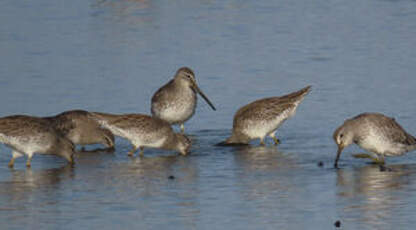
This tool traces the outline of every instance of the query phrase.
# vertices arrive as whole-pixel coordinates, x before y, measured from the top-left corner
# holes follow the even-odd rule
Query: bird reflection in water
[[[70,165],[66,165],[62,167],[57,168],[38,170],[29,169],[23,170],[10,169],[10,180],[0,182],[0,197],[7,200],[7,202],[0,202],[0,203],[14,203],[13,207],[1,207],[1,209],[8,208],[17,209],[22,208],[27,205],[29,201],[33,202],[34,201],[39,202],[40,205],[43,202],[53,203],[54,202],[59,202],[60,197],[59,193],[60,184],[67,179],[72,179],[74,175],[73,172],[74,168]]]
[[[273,146],[240,146],[235,148],[237,154],[234,155],[237,163],[243,167],[245,172],[249,173],[253,171],[257,171],[259,170],[267,172],[276,171],[283,171],[295,167],[295,161],[291,158],[290,154],[283,153]]]
[[[389,221],[388,220],[397,217],[397,213],[406,205],[406,199],[411,196],[409,189],[410,185],[416,178],[416,165],[389,165],[389,170],[384,170],[377,165],[368,165],[363,167],[337,170],[337,193],[338,201],[343,208],[342,212],[345,212],[349,218],[355,219],[354,222],[365,223],[377,228]],[[404,194],[409,193],[408,196]]]
[[[236,172],[238,181],[236,184],[242,188],[237,191],[241,191],[244,198],[251,201],[256,200],[261,201],[271,197],[287,197],[289,193],[293,190],[293,183],[291,174],[297,170],[294,170],[297,166],[290,153],[284,153],[280,151],[275,147],[259,146],[248,146],[244,147],[236,147],[234,157],[235,163],[240,170]],[[275,204],[262,204],[262,207],[266,209],[269,205],[273,205]]]
[[[172,208],[163,208],[167,211],[178,213],[181,217],[179,221],[185,222],[187,226],[195,226],[199,215],[199,197],[200,193],[199,186],[199,170],[196,166],[195,162],[190,162],[196,158],[185,157],[176,155],[150,156],[146,156],[136,157],[125,163],[114,165],[108,169],[108,176],[104,175],[108,180],[103,181],[111,191],[112,195],[119,197],[125,202],[114,204],[110,204],[128,208],[131,204],[131,200],[135,200],[140,199],[139,203],[135,202],[133,208],[138,211],[138,216],[142,217],[149,216],[157,216],[160,211],[159,202],[154,202],[154,200],[167,195],[167,200],[159,201]],[[168,179],[171,175],[175,179]],[[119,175],[116,177],[111,177],[111,175]]]

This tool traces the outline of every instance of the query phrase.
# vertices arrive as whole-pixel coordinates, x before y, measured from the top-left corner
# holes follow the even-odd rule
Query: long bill
[[[202,97],[215,112],[216,108],[214,106],[207,97],[198,86],[194,81],[193,87],[194,86],[193,88],[195,89],[197,93],[199,93]]]
[[[340,145],[338,146],[337,155],[334,163],[334,167],[337,168],[338,168],[338,161],[340,157],[341,153],[343,149],[344,148]]]

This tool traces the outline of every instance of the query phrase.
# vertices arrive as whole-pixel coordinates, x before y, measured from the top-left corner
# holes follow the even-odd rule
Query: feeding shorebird
[[[280,125],[287,119],[295,115],[296,110],[299,104],[310,91],[311,86],[308,86],[300,90],[280,97],[274,97],[262,99],[253,102],[240,108],[234,116],[232,135],[225,141],[218,144],[219,145],[230,145],[247,144],[254,139],[260,138],[260,142],[263,146],[265,144],[264,140],[267,135],[271,137],[276,145],[280,142],[275,136],[275,132]]]
[[[27,168],[31,166],[31,160],[34,154],[34,153],[58,155],[73,163],[74,145],[60,133],[51,126],[50,123],[41,118],[34,117],[23,115],[15,115],[6,117],[0,118],[0,141],[12,149],[12,157],[9,163],[8,162],[9,167],[13,167],[15,159],[26,154],[28,157],[26,164]]]
[[[67,111],[52,117],[45,117],[53,126],[56,129],[62,133],[66,137],[75,144],[84,145],[94,144],[99,143],[103,144],[106,148],[114,148],[114,136],[110,130],[101,127],[101,126],[95,119],[91,118],[89,112],[81,110],[73,110],[71,111]]]
[[[151,112],[153,116],[168,122],[170,124],[179,124],[183,134],[184,131],[184,123],[192,117],[195,112],[197,101],[197,97],[196,93],[199,93],[202,97],[210,106],[213,110],[217,110],[214,106],[197,85],[194,73],[189,67],[181,67],[176,73],[174,78],[159,89],[157,91],[153,96],[151,100]]]
[[[334,167],[338,167],[338,161],[341,153],[344,148],[354,143],[366,150],[372,153],[374,157],[364,154],[358,154],[356,157],[373,159],[377,163],[384,164],[384,156],[399,156],[409,151],[416,149],[416,139],[405,131],[394,119],[379,113],[364,113],[347,120],[339,127],[335,131],[333,135],[334,140],[338,146],[337,156],[335,160]]]
[[[110,130],[115,135],[129,140],[133,146],[133,149],[127,154],[131,156],[140,148],[140,155],[143,155],[143,150],[145,147],[179,151],[181,154],[186,155],[189,151],[192,142],[183,134],[175,133],[171,127],[170,124],[158,118],[140,114],[127,114],[119,115],[94,112],[92,114],[102,126]]]

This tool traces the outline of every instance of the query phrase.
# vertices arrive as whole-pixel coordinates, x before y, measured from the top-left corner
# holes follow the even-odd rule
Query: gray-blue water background
[[[50,156],[34,156],[32,169],[26,169],[22,158],[18,160],[14,170],[6,167],[12,152],[5,145],[0,145],[0,220],[2,229],[229,229],[333,229],[335,220],[340,220],[343,229],[412,229],[416,222],[416,158],[414,152],[402,157],[386,159],[394,172],[383,172],[365,160],[352,158],[351,153],[363,152],[357,147],[350,147],[342,154],[339,171],[332,168],[336,147],[332,140],[332,131],[346,119],[363,112],[380,112],[393,117],[411,133],[416,134],[416,1],[408,0],[226,1],[204,0],[93,0],[55,1],[49,0],[27,1],[1,0],[0,5],[0,115],[25,114],[48,116],[72,109],[79,109],[117,113],[149,113],[151,95],[172,77],[179,67],[188,66],[194,69],[200,87],[218,108],[214,111],[201,99],[195,115],[185,126],[193,141],[192,154],[187,157],[160,150],[146,150],[144,158],[129,158],[126,154],[130,147],[128,141],[117,139],[115,152],[79,152],[75,168],[68,167],[64,160]],[[258,142],[247,148],[222,148],[212,146],[230,135],[233,114],[241,106],[259,98],[282,95],[299,89],[312,84],[313,90],[299,107],[296,116],[284,124],[276,133],[282,142],[279,146],[258,147]],[[322,160],[323,168],[317,165]]]

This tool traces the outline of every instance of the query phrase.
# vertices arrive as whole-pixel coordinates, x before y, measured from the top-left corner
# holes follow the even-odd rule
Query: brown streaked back
[[[1,118],[0,119],[0,133],[1,133],[7,136],[21,136],[22,134],[27,135],[36,135],[40,133],[55,131],[50,125],[49,123],[41,118],[24,115],[13,115]]]
[[[97,118],[102,120],[106,122],[110,125],[115,126],[122,129],[127,129],[133,127],[138,127],[142,129],[158,129],[163,128],[167,126],[170,127],[168,123],[158,118],[142,114],[123,114],[119,115],[103,113],[93,112],[93,113]]]
[[[351,123],[352,126],[356,125],[361,125],[364,130],[363,131],[367,130],[371,128],[377,129],[377,132],[383,135],[387,139],[392,141],[396,143],[399,143],[407,145],[416,145],[416,138],[406,132],[404,128],[399,124],[398,124],[394,118],[388,117],[380,113],[363,113],[346,121],[345,123]],[[365,133],[364,131],[359,133]]]
[[[311,86],[308,86],[300,90],[283,96],[266,98],[255,101],[249,104],[244,106],[237,111],[234,118],[234,123],[238,122],[239,119],[243,119],[248,117],[261,120],[260,119],[264,120],[271,119],[283,113],[283,112],[296,107],[297,105],[310,91]]]

